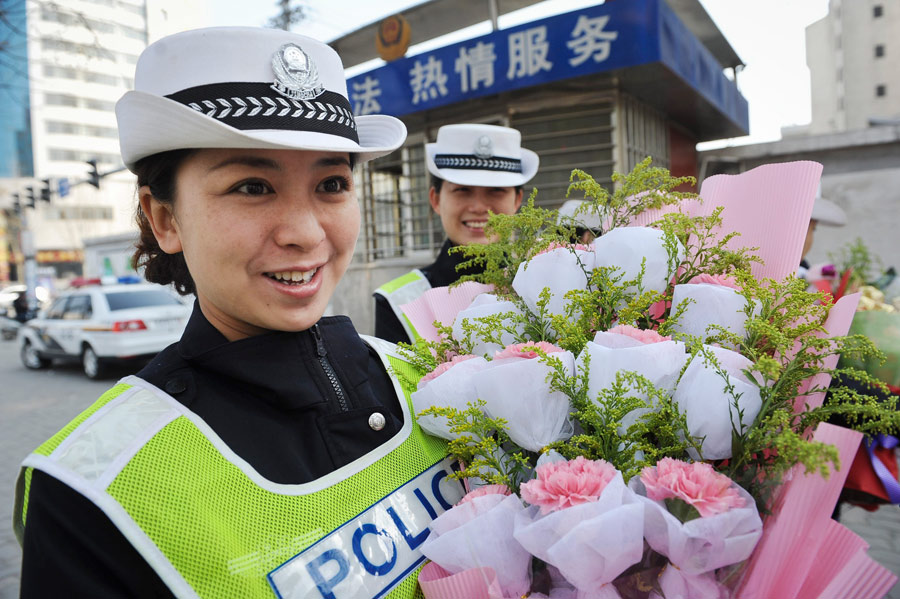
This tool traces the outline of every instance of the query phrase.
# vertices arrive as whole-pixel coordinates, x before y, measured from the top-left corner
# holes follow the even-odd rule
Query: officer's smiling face
[[[272,330],[291,331],[306,330],[319,320],[351,259],[359,231],[360,217],[348,153],[278,150],[206,149],[194,152],[182,164],[177,173],[174,211],[150,199],[149,188],[141,188],[141,203],[152,222],[160,246],[167,254],[182,251],[195,284],[200,307],[207,319],[231,341]]]
[[[485,244],[489,241],[484,232],[489,213],[502,214],[514,214],[522,204],[522,191],[512,187],[489,187],[462,185],[444,181],[439,192],[432,186],[429,197],[432,208],[440,216],[443,228],[448,238],[456,244]]]

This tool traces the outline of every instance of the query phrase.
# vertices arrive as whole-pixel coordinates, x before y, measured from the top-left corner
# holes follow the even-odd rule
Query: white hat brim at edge
[[[140,159],[158,153],[175,149],[200,148],[289,149],[352,153],[360,163],[388,154],[401,146],[406,139],[406,127],[399,119],[385,115],[371,115],[355,117],[359,144],[350,139],[328,134],[301,130],[267,129],[242,130],[237,129],[171,99],[139,91],[129,91],[116,103],[116,113],[120,129],[120,149],[125,166],[131,170]]]
[[[539,158],[536,153],[525,148],[521,148],[521,155],[522,173],[489,170],[471,169],[442,169],[437,167],[434,162],[434,157],[437,153],[437,143],[428,143],[425,148],[427,169],[430,173],[446,181],[459,185],[466,185],[486,187],[515,187],[522,186],[534,177],[539,167]]]
[[[845,225],[847,220],[845,212],[835,203],[823,197],[820,196],[816,198],[811,215],[811,219],[825,225],[840,227]]]

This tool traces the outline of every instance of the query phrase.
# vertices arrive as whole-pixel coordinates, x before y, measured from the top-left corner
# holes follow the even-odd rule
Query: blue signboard
[[[392,62],[348,80],[348,90],[355,115],[377,114],[404,115],[484,96],[576,77],[652,63],[662,63],[674,71],[735,123],[747,127],[747,103],[709,52],[684,26],[663,0],[630,0],[626,2],[611,2],[532,22]],[[694,60],[700,61],[701,69],[695,68]],[[678,56],[665,56],[674,51]]]

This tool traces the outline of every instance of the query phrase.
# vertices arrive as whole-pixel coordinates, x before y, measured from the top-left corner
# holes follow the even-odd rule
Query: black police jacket
[[[371,451],[394,436],[402,426],[402,411],[392,384],[378,356],[359,337],[347,316],[324,318],[311,329],[297,333],[274,332],[230,343],[208,322],[196,304],[181,340],[163,351],[137,375],[170,394],[202,418],[241,457],[266,478],[277,483],[298,484],[317,479]],[[24,541],[20,597],[156,598],[173,596],[162,581],[99,508],[63,483],[35,469],[31,482]],[[377,432],[367,424],[373,412],[382,412],[388,423]],[[330,366],[343,393],[337,394],[329,376]]]
[[[479,274],[483,272],[483,268],[456,269],[466,259],[461,253],[450,253],[449,249],[455,245],[448,239],[443,244],[434,263],[420,269],[432,287],[448,286],[457,281],[464,275]],[[401,341],[411,343],[410,339],[386,298],[375,293],[375,336],[394,343]]]

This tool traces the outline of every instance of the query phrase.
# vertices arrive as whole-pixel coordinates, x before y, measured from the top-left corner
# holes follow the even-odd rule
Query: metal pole
[[[489,13],[493,31],[499,30],[498,19],[499,14],[497,0],[488,0]]]
[[[38,308],[36,293],[37,279],[37,273],[36,256],[32,234],[28,226],[28,221],[24,205],[20,217],[20,244],[24,257],[26,296],[29,313],[33,314]]]

